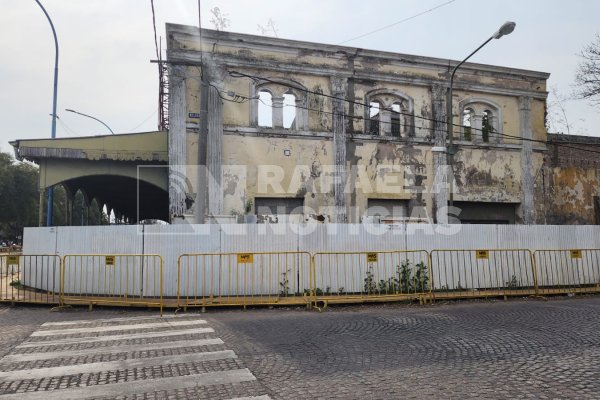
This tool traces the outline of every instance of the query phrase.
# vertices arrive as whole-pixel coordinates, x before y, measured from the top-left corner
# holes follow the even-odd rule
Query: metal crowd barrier
[[[326,304],[331,303],[346,303],[376,301],[390,301],[423,298],[431,291],[431,272],[428,253],[423,250],[409,251],[342,252],[324,252],[314,253],[313,262],[314,269],[312,287],[314,302]]]
[[[149,254],[82,254],[78,255],[64,255],[61,279],[61,304],[87,304],[91,307],[95,304],[160,307],[162,315],[163,301],[163,261],[161,255]]]
[[[61,261],[59,256],[53,255],[34,255],[12,254],[2,254],[0,257],[0,302],[21,303],[32,303],[59,304],[60,278],[60,271]]]
[[[177,303],[179,308],[233,305],[240,306],[278,304],[309,304],[311,264],[311,255],[306,252],[257,252],[249,253],[182,254],[178,259]]]
[[[537,273],[538,290],[540,295],[570,293],[587,293],[600,292],[600,249],[566,249],[562,250],[535,250],[534,256]]]
[[[511,296],[531,295],[536,294],[536,286],[535,267],[531,251],[526,249],[482,249],[478,250],[431,250],[431,263],[434,298],[453,298],[476,297]]]

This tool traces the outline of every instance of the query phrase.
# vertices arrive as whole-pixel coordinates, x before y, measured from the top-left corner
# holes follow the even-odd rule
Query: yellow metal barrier
[[[433,297],[438,298],[490,297],[497,296],[519,296],[536,294],[536,286],[535,267],[531,251],[526,249],[481,249],[477,250],[432,250],[430,254],[431,260]]]
[[[428,253],[422,249],[413,251],[385,251],[363,252],[321,252],[314,254],[313,259],[314,270],[313,275],[313,294],[315,302],[330,303],[346,303],[374,301],[392,301],[427,297],[430,291],[430,281],[431,273]]]
[[[265,304],[309,304],[311,264],[310,254],[306,252],[256,252],[249,253],[182,254],[178,259],[177,303],[180,308],[195,307],[233,305],[241,306]]]
[[[568,293],[587,293],[600,292],[600,249],[564,249],[562,250],[536,250],[534,254],[539,292],[542,295]]]
[[[144,255],[138,254],[80,254],[80,255],[64,255],[61,282],[61,304],[87,304],[91,306],[95,304],[160,307],[162,315],[163,301],[163,261],[161,255],[149,254]]]
[[[61,261],[59,256],[53,255],[33,255],[11,254],[0,254],[0,302],[21,303],[34,303],[55,304],[59,304],[60,276],[60,269]]]

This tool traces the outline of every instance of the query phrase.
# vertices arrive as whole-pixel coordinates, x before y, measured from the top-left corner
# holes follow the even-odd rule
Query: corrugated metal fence
[[[600,228],[596,226],[432,225],[420,224],[395,226],[351,224],[257,224],[213,225],[170,225],[26,228],[23,253],[62,257],[73,254],[138,256],[160,255],[161,262],[160,278],[152,271],[154,284],[162,283],[161,293],[171,304],[185,307],[192,306],[266,304],[292,304],[323,302],[377,301],[411,298],[475,297],[586,292],[596,291],[600,286]],[[52,293],[57,290],[58,273],[53,270],[36,273],[47,280],[30,278],[34,274],[24,274],[18,285]],[[73,295],[72,285],[76,285],[74,258],[63,266],[63,282],[70,282],[68,294]],[[138,266],[126,270],[109,272],[110,276],[129,277]],[[14,273],[4,260],[0,259],[0,268],[5,269],[4,277]],[[100,294],[81,289],[79,299]],[[251,262],[240,260],[240,254],[256,255]],[[148,304],[159,295],[148,291]],[[131,304],[130,289],[137,293],[137,286],[125,289]]]

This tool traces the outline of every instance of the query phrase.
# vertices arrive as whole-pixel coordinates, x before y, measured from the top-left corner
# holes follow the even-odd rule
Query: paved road
[[[600,296],[584,298],[498,302],[467,302],[421,307],[396,305],[337,308],[320,314],[299,309],[212,311],[205,314],[185,314],[161,319],[152,312],[104,310],[50,313],[47,308],[27,307],[0,307],[0,399],[70,399],[95,398],[176,399],[180,398],[239,399],[354,398],[358,399],[437,398],[600,398]]]

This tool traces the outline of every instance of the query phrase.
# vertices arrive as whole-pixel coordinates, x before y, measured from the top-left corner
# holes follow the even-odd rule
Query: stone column
[[[532,142],[526,139],[532,139],[533,135],[531,117],[531,98],[526,96],[519,97],[519,110],[520,128],[522,140],[521,160],[522,178],[522,199],[521,206],[522,220],[523,224],[533,224],[535,219],[534,206],[534,184],[533,157]]]
[[[380,113],[380,135],[387,136],[391,135],[391,111],[387,109],[384,109],[383,103],[381,106]]]
[[[347,211],[346,196],[344,192],[346,181],[346,134],[345,111],[345,101],[347,88],[347,79],[342,77],[331,76],[332,95],[335,97],[332,101],[332,108],[333,116],[332,125],[333,129],[334,167],[334,210],[333,221],[337,223],[347,223]]]
[[[185,67],[172,65],[169,70],[169,127],[168,140],[169,162],[169,215],[171,219],[183,216],[187,210],[185,199],[186,199],[186,153],[186,115],[187,111],[186,96]]]
[[[441,224],[448,224],[447,212],[439,213],[438,210],[446,209],[448,205],[448,187],[447,182],[450,177],[447,176],[448,166],[447,153],[442,151],[437,151],[433,153],[433,164],[434,170],[433,183],[434,181],[433,192],[434,200],[433,215],[436,216],[436,223]],[[446,118],[445,107],[446,88],[440,85],[434,85],[432,88],[432,110],[434,146],[440,148],[446,148]]]
[[[283,128],[283,111],[284,97],[280,97],[272,96],[272,110],[273,128]]]
[[[483,115],[481,114],[477,114],[474,112],[471,117],[471,135],[473,143],[478,142],[483,142],[483,134],[482,130],[483,122]]]
[[[207,149],[208,197],[208,215],[222,215],[224,211],[223,206],[224,197],[222,184],[223,176],[223,101],[219,95],[218,90],[223,90],[224,71],[217,67],[209,67],[207,70],[208,80],[217,88],[210,86],[207,91],[208,95],[207,122],[208,126]]]

